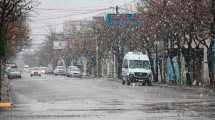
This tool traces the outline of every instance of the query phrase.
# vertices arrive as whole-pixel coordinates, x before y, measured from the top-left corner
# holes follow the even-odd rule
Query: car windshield
[[[47,69],[47,67],[40,67],[40,69],[44,69],[43,70]]]
[[[18,70],[16,69],[10,69],[9,72],[18,72]]]
[[[64,69],[64,67],[62,66],[58,66],[57,69]]]
[[[70,67],[70,69],[69,67],[70,71],[77,71],[81,70],[77,67]]]
[[[32,70],[39,70],[39,68],[35,67],[36,68],[32,68]]]
[[[139,68],[150,69],[150,66],[149,61],[139,60],[130,60],[129,63],[129,68],[136,69],[134,68]]]

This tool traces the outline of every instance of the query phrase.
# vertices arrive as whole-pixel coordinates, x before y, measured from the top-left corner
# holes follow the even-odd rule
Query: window
[[[134,68],[132,69],[139,68],[150,69],[150,65],[149,61],[137,60],[130,60],[129,62],[130,62],[129,64],[129,68]]]

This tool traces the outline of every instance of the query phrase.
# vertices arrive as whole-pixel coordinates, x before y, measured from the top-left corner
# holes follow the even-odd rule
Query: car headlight
[[[134,77],[136,75],[133,73],[129,73],[129,77]]]

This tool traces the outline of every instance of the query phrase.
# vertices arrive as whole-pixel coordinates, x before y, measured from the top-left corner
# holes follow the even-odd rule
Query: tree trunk
[[[165,83],[163,76],[163,66],[162,62],[163,64],[163,59],[162,59],[160,60],[159,61],[159,69],[160,73],[161,83]]]
[[[2,30],[0,28],[0,102],[1,100],[1,94],[2,96],[1,91],[2,86],[3,74],[3,66],[2,68],[3,64],[3,60],[6,54],[6,42],[5,37]]]
[[[123,54],[121,52],[117,57],[118,62],[117,69],[118,79],[121,79],[122,77],[122,70],[123,58]]]
[[[0,59],[0,102],[2,99],[2,95],[1,90],[2,92],[1,88],[2,90],[2,79],[3,81],[2,74],[2,59]]]
[[[190,86],[192,85],[191,74],[191,66],[192,68],[191,64],[190,51],[189,51],[188,55],[189,54],[187,59],[186,62],[187,71],[186,76],[187,80],[186,81],[187,85]]]
[[[181,56],[182,58],[181,54],[182,56],[181,51],[181,49],[179,52],[177,61],[179,69],[179,80],[181,85],[182,83],[182,69],[181,71],[182,67],[181,62]]]
[[[150,62],[150,64],[153,65],[153,61],[151,52],[148,48],[147,50],[147,52]],[[155,70],[153,66],[151,66],[151,68],[152,74],[154,79],[158,79],[156,77]]]
[[[213,80],[214,82],[214,69],[213,58],[212,47],[210,47],[210,50],[209,48],[207,57],[208,61],[208,66],[209,74],[209,78],[210,80],[209,79],[210,83],[210,87],[214,87]],[[215,42],[210,43],[212,44]]]
[[[173,73],[173,77],[174,81],[173,79],[174,83],[175,84],[177,80],[176,72],[174,64],[173,59],[174,58],[170,57],[170,63],[172,67]]]

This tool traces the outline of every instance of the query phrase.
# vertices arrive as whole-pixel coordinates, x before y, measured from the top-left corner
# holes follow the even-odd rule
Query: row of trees
[[[108,53],[104,51],[112,51],[112,53],[116,55],[117,59],[118,67],[118,78],[121,74],[122,59],[125,47],[126,46],[131,50],[139,50],[146,51],[149,55],[152,63],[152,54],[155,53],[158,44],[159,50],[159,57],[165,57],[164,61],[165,65],[167,60],[166,58],[170,58],[171,63],[173,64],[173,58],[175,56],[177,56],[177,62],[179,66],[179,73],[182,74],[182,64],[181,62],[182,56],[185,60],[185,69],[187,72],[187,77],[190,78],[197,79],[197,82],[201,80],[194,76],[197,75],[201,72],[197,66],[202,63],[203,55],[201,56],[198,51],[201,48],[206,48],[207,52],[210,77],[210,82],[212,85],[213,77],[213,62],[213,54],[212,49],[213,43],[212,38],[214,22],[214,5],[213,7],[214,1],[212,0],[148,0],[143,0],[138,3],[137,7],[140,18],[139,20],[143,26],[136,27],[136,26],[124,28],[109,28],[105,23],[101,26],[95,30],[96,35],[98,39],[98,44],[102,50],[103,55]],[[158,73],[159,72],[152,67],[155,80]],[[164,80],[167,73],[167,69],[160,75]],[[177,80],[176,76],[174,65],[172,65],[174,73],[174,79]],[[188,80],[189,84],[192,82]]]
[[[179,66],[179,73],[182,74],[182,69],[181,58],[184,57],[185,61],[185,71],[187,71],[187,79],[192,77],[194,79],[201,82],[201,78],[198,75],[200,71],[198,70],[203,67],[196,68],[199,64],[201,65],[203,59],[201,55],[195,51],[201,48],[207,48],[208,62],[209,68],[214,63],[210,61],[213,60],[211,56],[213,56],[212,51],[211,36],[212,34],[211,29],[211,25],[212,27],[214,22],[213,19],[213,14],[211,13],[212,9],[212,1],[210,0],[164,0],[162,1],[142,1],[144,4],[144,6],[139,6],[138,9],[142,15],[145,26],[140,30],[144,36],[142,40],[146,46],[148,53],[155,50],[148,48],[154,46],[157,41],[163,44],[163,49],[167,51],[167,55],[170,59],[171,63],[173,64],[172,57],[173,59],[172,53],[172,49],[177,50],[176,57],[177,55],[177,62]],[[211,79],[210,84],[213,80],[213,68],[209,70]],[[176,81],[176,77],[175,68],[173,67],[174,75]],[[191,84],[191,81],[187,81],[187,84]]]
[[[214,7],[215,5],[214,0],[141,0],[137,5],[139,26],[130,26],[121,28],[109,27],[104,20],[99,19],[95,20],[82,30],[73,31],[69,36],[67,35],[71,45],[68,51],[68,54],[87,57],[90,62],[93,56],[97,58],[96,62],[97,68],[97,75],[101,76],[100,72],[102,67],[102,61],[110,55],[110,54],[115,56],[118,77],[120,78],[121,72],[122,61],[124,53],[129,50],[136,50],[144,52],[148,54],[152,65],[154,58],[158,58],[155,63],[159,64],[161,79],[164,83],[167,78],[167,62],[170,58],[174,75],[174,80],[178,79],[182,80],[183,71],[186,71],[186,79],[187,84],[191,84],[193,79],[199,82],[203,81],[198,75],[202,74],[202,68],[204,53],[201,48],[204,48],[207,52],[207,60],[210,77],[210,84],[213,85],[214,75],[214,63],[213,42],[212,37],[214,33],[215,13]],[[152,67],[152,70],[155,80],[157,80],[158,72],[158,64],[156,67]],[[179,70],[177,71],[174,65],[173,59],[176,58]],[[179,78],[175,73],[179,71]],[[154,57],[157,50],[158,54]],[[184,58],[184,63],[182,62]]]

